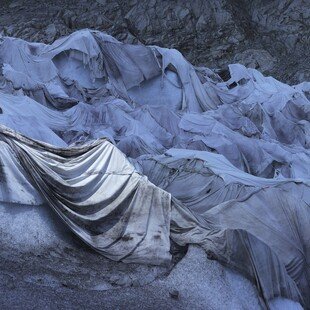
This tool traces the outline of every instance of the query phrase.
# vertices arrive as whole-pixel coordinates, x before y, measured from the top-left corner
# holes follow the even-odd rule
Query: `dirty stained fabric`
[[[56,149],[48,145],[34,142],[1,128],[1,158],[12,161],[10,166],[3,162],[2,174],[8,177],[15,174],[13,168],[20,171],[19,164],[22,168],[21,175],[14,182],[23,188],[25,184],[25,177],[29,180],[61,218],[80,238],[99,252],[114,260],[121,260],[126,262],[163,263],[170,259],[169,227],[170,223],[170,194],[151,184],[145,176],[138,174],[122,153],[110,143],[104,140],[99,140],[84,147],[68,149]],[[16,193],[7,194],[5,189],[6,181],[2,179],[1,184],[1,201],[13,202]]]
[[[181,197],[178,201],[167,192],[154,185],[144,176],[138,173],[119,150],[106,140],[99,140],[86,146],[67,149],[55,148],[49,145],[33,141],[1,127],[1,158],[11,162],[10,166],[2,160],[2,175],[16,177],[14,183],[27,192],[33,186],[49,204],[74,233],[100,253],[114,260],[158,264],[162,264],[169,261],[170,237],[180,245],[195,244],[201,245],[209,255],[245,274],[260,285],[261,292],[266,301],[276,296],[282,296],[304,303],[302,295],[306,296],[309,289],[309,269],[307,265],[309,257],[309,213],[307,209],[310,202],[309,185],[287,181],[258,180],[255,184],[255,176],[250,182],[240,173],[239,177],[245,187],[251,187],[241,195],[235,195],[240,199],[231,199],[204,212],[186,206],[187,198]],[[1,180],[1,201],[16,201],[16,187],[8,193],[6,189],[6,177]],[[180,196],[180,192],[170,189],[174,196]],[[229,165],[224,158],[219,157],[223,165]],[[237,181],[228,177],[227,185]],[[227,199],[223,192],[219,202]],[[172,183],[183,177],[181,172]],[[202,188],[206,184],[198,180]],[[195,181],[195,174],[190,175]],[[233,170],[232,175],[239,172]],[[221,184],[222,189],[226,184]]]
[[[193,67],[178,51],[152,46],[124,44],[99,31],[82,30],[48,45],[4,37],[0,41],[0,202],[28,205],[40,205],[46,201],[72,231],[95,250],[116,261],[163,264],[170,260],[170,238],[180,245],[197,244],[203,247],[209,256],[237,270],[254,281],[266,304],[273,298],[280,296],[298,301],[309,308],[310,274],[309,266],[310,250],[310,150],[310,104],[308,98],[309,84],[290,86],[237,64],[229,65],[229,79],[225,81],[210,69]]]
[[[171,230],[172,238],[181,244],[194,243],[201,245],[213,257],[249,276],[260,284],[264,296],[267,300],[273,296],[287,294],[298,299],[294,292],[301,291],[303,296],[308,296],[309,288],[309,259],[310,249],[309,245],[310,237],[309,225],[310,217],[309,210],[310,200],[309,183],[295,180],[280,180],[259,178],[240,171],[220,155],[197,151],[172,149],[165,154],[154,157],[144,156],[139,159],[140,168],[146,175],[152,175],[150,179],[153,183],[170,192],[174,198],[174,205],[182,204],[182,208],[187,207],[189,212],[173,208]],[[185,190],[189,183],[194,190]],[[282,283],[288,283],[286,288]]]

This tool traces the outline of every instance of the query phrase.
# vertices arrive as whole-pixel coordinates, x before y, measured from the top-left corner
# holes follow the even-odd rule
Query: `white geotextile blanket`
[[[0,38],[0,126],[0,201],[13,203],[39,205],[46,201],[72,230],[83,240],[97,251],[114,260],[160,264],[169,261],[170,238],[180,244],[199,244],[213,257],[243,273],[255,282],[265,302],[277,296],[293,299],[309,308],[310,276],[309,266],[310,248],[310,179],[310,107],[307,83],[292,87],[240,65],[230,65],[230,79],[226,82],[208,68],[194,68],[176,50],[124,44],[105,34],[95,31],[83,30],[56,41],[51,45],[32,43],[12,38]]]

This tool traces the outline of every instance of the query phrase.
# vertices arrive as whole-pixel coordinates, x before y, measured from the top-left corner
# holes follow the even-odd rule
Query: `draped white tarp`
[[[170,259],[169,249],[170,209],[170,195],[164,191],[150,183],[145,176],[138,174],[122,153],[109,142],[100,140],[84,147],[67,149],[58,149],[26,139],[2,129],[0,141],[1,145],[1,181],[0,200],[6,202],[17,202],[25,204],[30,203],[31,185],[25,180],[28,179],[64,221],[82,240],[107,257],[116,260],[140,262],[157,264],[162,263]],[[16,197],[17,193],[22,197]]]
[[[170,238],[181,245],[194,243],[203,247],[210,256],[239,271],[254,281],[266,303],[278,295],[301,302],[304,306],[309,307],[310,205],[309,177],[310,173],[310,108],[306,85],[292,87],[240,65],[230,65],[230,80],[224,81],[210,69],[193,67],[177,51],[157,47],[135,46],[121,43],[108,35],[95,31],[83,30],[56,41],[51,45],[32,43],[12,38],[0,38],[0,181],[0,202],[39,205],[45,200],[72,231],[97,251],[113,260],[159,264],[169,261]]]

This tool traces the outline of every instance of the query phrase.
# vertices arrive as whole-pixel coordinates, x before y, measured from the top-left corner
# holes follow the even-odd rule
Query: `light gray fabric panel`
[[[170,243],[169,239],[170,221],[170,195],[152,184],[143,176],[137,173],[120,151],[105,139],[83,147],[63,150],[44,144],[38,144],[26,138],[22,138],[18,135],[1,127],[1,143],[8,152],[4,158],[14,162],[13,169],[6,165],[5,174],[5,179],[19,178],[19,174],[15,167],[21,165],[33,184],[49,204],[76,235],[99,252],[112,259],[130,262],[138,262],[156,264],[162,264],[170,261]],[[4,201],[15,202],[9,197],[3,196]],[[0,188],[4,191],[11,183],[4,182],[5,187]],[[24,189],[29,191],[29,186],[26,182]],[[11,193],[12,199],[15,194]],[[29,195],[26,190],[25,195]]]

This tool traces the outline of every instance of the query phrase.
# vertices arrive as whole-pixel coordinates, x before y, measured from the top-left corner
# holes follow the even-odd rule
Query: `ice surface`
[[[3,248],[10,248],[24,253],[33,252],[39,253],[44,251],[49,248],[63,248],[66,246],[70,245],[70,231],[64,226],[59,225],[59,219],[57,219],[55,214],[45,205],[38,205],[34,206],[28,205],[16,205],[1,203],[0,206],[0,227],[1,243]]]

